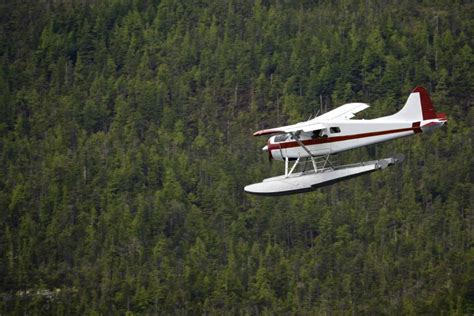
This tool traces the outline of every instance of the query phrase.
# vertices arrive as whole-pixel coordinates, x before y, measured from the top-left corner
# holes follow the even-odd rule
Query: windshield
[[[275,137],[274,141],[277,142],[282,142],[287,140],[290,139],[290,134],[288,133],[284,134],[282,134],[275,136]]]

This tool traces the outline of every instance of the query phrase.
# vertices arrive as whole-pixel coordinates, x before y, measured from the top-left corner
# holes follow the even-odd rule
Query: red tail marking
[[[422,87],[418,86],[411,92],[418,92],[420,95],[420,97],[422,109],[423,120],[436,119],[437,117],[436,112],[433,106],[430,98],[428,92]]]

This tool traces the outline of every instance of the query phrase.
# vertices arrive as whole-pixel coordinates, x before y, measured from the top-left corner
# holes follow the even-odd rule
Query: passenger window
[[[336,133],[340,133],[341,131],[339,127],[330,127],[330,131],[332,134]]]

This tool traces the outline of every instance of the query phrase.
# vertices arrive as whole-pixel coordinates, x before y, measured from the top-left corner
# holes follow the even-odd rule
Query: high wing
[[[318,130],[326,128],[326,126],[322,124],[313,122],[312,120],[304,122],[303,122],[291,125],[284,126],[270,129],[260,130],[254,133],[253,136],[258,136],[271,134],[284,133],[289,133],[308,132],[316,130]]]
[[[334,120],[346,120],[350,119],[355,116],[355,114],[369,107],[369,105],[364,103],[349,103],[341,106],[335,109],[321,115],[312,120],[322,121],[321,120],[325,121]]]
[[[341,120],[348,120],[355,116],[355,114],[369,107],[369,105],[362,103],[348,103],[308,121],[290,125],[274,128],[262,130],[257,131],[252,135],[257,136],[281,133],[285,133],[308,132],[326,128],[326,126],[320,122],[322,121]]]

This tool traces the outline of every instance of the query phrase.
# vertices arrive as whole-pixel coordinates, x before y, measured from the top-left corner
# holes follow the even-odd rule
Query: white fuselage
[[[356,148],[386,141],[419,133],[423,131],[435,129],[441,127],[445,122],[445,120],[439,119],[434,119],[415,122],[398,120],[389,116],[371,120],[358,120],[322,121],[320,123],[326,125],[325,129],[320,130],[313,132],[304,132],[299,135],[300,139],[313,156],[322,155],[333,154]],[[291,138],[291,134],[284,134],[271,137],[268,142],[268,149],[273,159],[279,160],[283,160],[287,157],[291,159],[306,158],[310,156],[306,150],[298,144],[296,140]]]

